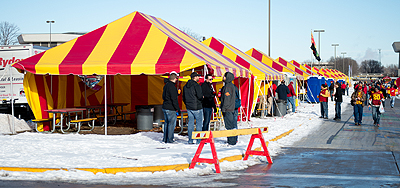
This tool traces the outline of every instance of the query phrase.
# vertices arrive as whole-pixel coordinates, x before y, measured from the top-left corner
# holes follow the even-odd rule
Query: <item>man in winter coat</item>
[[[203,94],[204,97],[202,101],[203,111],[203,115],[204,117],[202,130],[204,131],[208,131],[209,129],[209,124],[212,116],[213,110],[214,109],[215,111],[216,107],[214,98],[215,96],[215,92],[212,86],[212,82],[213,78],[212,75],[208,74],[207,74],[205,78],[204,82],[201,86]]]
[[[165,121],[163,142],[168,143],[173,143],[174,141],[174,130],[176,125],[177,113],[181,112],[179,107],[178,98],[178,91],[175,85],[178,75],[175,71],[174,71],[170,73],[169,77],[166,81],[166,83],[164,87],[163,88],[162,98],[163,98],[162,110],[164,114]]]
[[[338,82],[337,81],[334,87],[335,87],[334,94],[333,94],[335,102],[335,116],[334,120],[341,120],[341,104],[343,101],[343,97],[344,90],[342,88],[340,83]]]
[[[296,94],[293,86],[293,82],[290,82],[289,87],[288,85],[289,90],[289,94],[287,94],[287,101],[288,101],[287,105],[289,108],[289,103],[292,107],[292,111],[294,114],[296,106],[295,104],[295,100]]]
[[[283,80],[282,80],[280,85],[277,87],[276,92],[278,96],[279,100],[287,101],[287,95],[290,93],[289,88],[285,85],[285,81]]]
[[[372,90],[369,101],[370,104],[369,107],[373,106],[372,107],[372,115],[374,122],[374,127],[375,125],[379,127],[380,121],[380,116],[381,114],[379,110],[381,103],[385,100],[383,95],[381,91],[380,91],[378,87],[375,87],[373,92]]]
[[[325,84],[322,84],[321,87],[321,91],[319,95],[318,96],[321,108],[321,116],[320,118],[328,119],[328,99],[330,95],[328,88],[329,87]]]
[[[351,96],[352,101],[354,101],[354,115],[355,125],[361,126],[363,113],[363,108],[365,104],[366,96],[366,95],[363,91],[362,85],[356,88],[356,89]]]
[[[225,84],[221,90],[221,107],[220,107],[223,114],[225,125],[226,130],[237,129],[237,124],[238,108],[236,108],[235,103],[237,97],[238,89],[232,82],[234,80],[234,76],[231,72],[226,72],[223,78],[223,80]],[[237,142],[238,137],[236,136],[232,136],[234,137],[229,137],[228,136],[227,141],[229,145],[235,145]]]
[[[200,75],[196,72],[192,72],[190,76],[191,76],[191,80],[189,80],[183,88],[183,101],[185,104],[187,109],[188,115],[188,135],[189,139],[188,143],[193,145],[192,133],[194,130],[194,119],[196,119],[196,130],[198,131],[202,131],[203,121],[203,109],[202,105],[203,95],[202,90],[199,84],[198,83]],[[200,143],[200,139],[197,139],[197,143]]]
[[[330,93],[333,93],[335,88],[335,85],[333,81],[330,81],[330,84],[329,89]],[[333,95],[331,95],[331,101],[333,101]]]

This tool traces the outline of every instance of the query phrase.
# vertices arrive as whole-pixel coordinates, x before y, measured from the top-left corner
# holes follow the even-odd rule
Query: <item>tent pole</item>
[[[87,79],[86,81],[86,76],[84,76],[84,81],[85,95],[85,106],[87,106],[87,96],[86,89],[87,83],[86,85]]]
[[[249,120],[249,115],[250,117],[249,112],[249,107],[250,95],[251,91],[250,93],[251,87],[251,83],[252,79],[250,75],[249,84],[248,91],[249,89],[248,94],[247,108],[246,111],[246,122],[250,121]],[[254,78],[255,80],[255,77]]]
[[[240,77],[238,77],[238,83],[239,87],[238,92],[239,90],[239,95],[241,98],[241,90]],[[243,113],[240,113],[240,123],[242,121]],[[239,108],[241,109],[240,112],[242,112],[242,107]]]
[[[107,91],[106,87],[107,89],[107,83],[106,85],[107,81],[107,75],[105,75],[104,77],[105,81],[104,79],[105,87],[104,86],[105,90],[105,96],[104,94],[105,98],[105,112],[104,116],[105,115],[104,119],[105,127],[105,135],[107,135]]]
[[[12,111],[12,134],[16,134],[15,129],[14,114],[14,99],[13,94],[14,96],[13,85],[13,80],[12,73],[11,64],[8,64],[9,68],[10,78],[10,86],[11,102],[10,100]]]

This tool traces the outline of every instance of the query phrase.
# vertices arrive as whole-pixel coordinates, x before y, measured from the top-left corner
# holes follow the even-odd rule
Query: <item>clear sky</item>
[[[6,21],[19,25],[21,33],[49,33],[49,26],[45,20],[55,20],[56,24],[52,24],[52,33],[77,32],[88,32],[107,24],[132,12],[139,11],[162,19],[179,28],[188,28],[192,31],[207,38],[212,36],[225,41],[245,52],[253,47],[268,54],[268,0],[206,0],[202,1],[182,0],[65,0],[39,0],[35,1],[27,0],[14,1],[8,0],[2,3],[0,21]],[[379,60],[379,53],[377,49],[381,49],[381,60],[383,65],[398,64],[399,56],[392,50],[392,43],[400,40],[399,0],[271,0],[271,57],[275,59],[281,57],[287,60],[294,60],[300,62],[311,61],[311,31],[317,29],[324,29],[325,33],[321,33],[321,49],[320,54],[323,62],[334,56],[334,48],[330,45],[337,42],[337,56],[342,56],[341,52],[346,52],[345,57],[351,57],[359,63],[363,60],[368,59]],[[318,33],[314,33],[314,37],[318,47]]]

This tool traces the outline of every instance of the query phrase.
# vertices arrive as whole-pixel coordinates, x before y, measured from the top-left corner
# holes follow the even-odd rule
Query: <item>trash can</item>
[[[282,100],[278,99],[277,101],[276,99],[276,103],[277,107],[276,105],[275,116],[276,116],[280,117],[286,115],[287,107],[286,109],[287,102],[284,100]]]
[[[153,124],[157,124],[158,126],[162,125],[161,123],[161,119],[162,120],[164,119],[164,115],[162,109],[162,105],[154,105],[153,121]]]
[[[150,105],[136,105],[135,110],[136,108],[137,118],[137,129],[140,130],[151,130],[153,127],[153,115],[154,107]]]

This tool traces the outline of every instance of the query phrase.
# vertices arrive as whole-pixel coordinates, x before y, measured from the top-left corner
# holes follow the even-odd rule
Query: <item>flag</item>
[[[312,44],[310,48],[311,48],[315,57],[319,62],[321,59],[316,49],[316,47],[314,39],[312,32],[311,33],[311,42]]]

